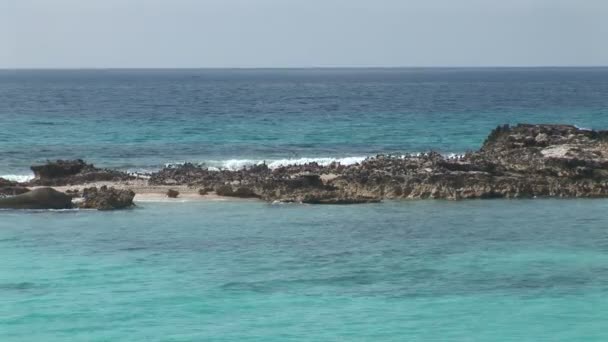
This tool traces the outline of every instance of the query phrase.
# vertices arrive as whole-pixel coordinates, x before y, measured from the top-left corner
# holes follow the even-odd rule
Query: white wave
[[[329,157],[309,158],[304,157],[292,159],[240,159],[216,160],[207,160],[198,164],[208,167],[211,170],[239,170],[248,167],[265,164],[271,169],[275,169],[286,166],[293,165],[302,165],[315,162],[323,166],[327,166],[334,162],[344,165],[351,165],[359,163],[365,160],[368,156],[353,156],[355,157],[333,158]],[[165,166],[185,164],[182,162],[180,163],[170,163]]]
[[[24,174],[20,175],[12,174],[8,174],[6,175],[0,175],[0,178],[3,178],[10,181],[19,182],[27,182],[35,178],[33,174]]]
[[[349,157],[336,158],[330,157],[307,157],[297,158],[275,159],[238,159],[216,160],[206,160],[195,164],[206,167],[210,170],[240,170],[247,167],[265,164],[271,169],[275,169],[286,166],[295,165],[302,165],[315,162],[322,166],[327,166],[335,162],[345,166],[357,164],[361,163],[369,158],[373,158],[376,156],[353,156]],[[460,158],[465,155],[461,153],[441,153],[445,158]],[[392,157],[405,158],[408,156],[421,156],[425,153],[410,153],[406,155],[397,154]],[[184,165],[185,161],[166,163],[164,167],[169,167],[179,165]]]
[[[592,131],[592,129],[591,128],[576,126],[578,125],[574,125],[574,127],[580,130],[585,131]]]
[[[367,159],[376,157],[375,156],[355,156],[335,158],[336,157],[309,157],[276,159],[237,159],[215,160],[205,160],[195,164],[206,167],[210,170],[240,170],[247,167],[265,164],[271,169],[275,169],[286,166],[295,165],[302,165],[315,162],[322,166],[327,166],[334,162],[347,166],[361,163]],[[145,167],[137,168],[121,169],[129,174],[143,178],[149,178],[149,174],[159,171],[162,168]],[[20,182],[26,182],[34,179],[34,174],[14,174],[0,175],[0,177],[8,180]],[[420,156],[424,154],[415,152],[406,154],[393,154],[392,157],[403,158],[407,156]],[[459,158],[465,155],[461,153],[441,153],[445,158]],[[188,161],[175,161],[166,164],[163,166],[168,167],[185,164]]]
[[[449,153],[447,154],[442,154],[444,157],[452,159],[459,159],[464,157],[465,155],[466,154],[453,153]]]

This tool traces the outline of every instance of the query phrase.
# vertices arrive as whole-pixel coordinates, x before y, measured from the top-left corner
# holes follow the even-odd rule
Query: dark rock
[[[105,169],[100,169],[79,159],[80,160],[64,160],[50,161],[43,165],[36,165],[31,167],[36,177],[28,183],[32,185],[54,186],[73,185],[104,181],[126,181],[136,178],[132,176],[120,171]]]
[[[28,188],[23,186],[16,182],[7,180],[3,178],[0,178],[0,197],[14,196],[22,194],[31,191]]]
[[[69,189],[65,191],[65,193],[73,198],[77,198],[82,196],[81,195],[79,189]]]
[[[257,198],[259,197],[252,188],[245,186],[239,186],[233,191],[231,196],[235,197],[244,198]]]
[[[58,160],[53,162],[49,161],[43,165],[31,166],[31,170],[33,171],[36,178],[43,179],[47,179],[62,178],[72,176],[79,173],[86,168],[90,169],[94,169],[93,164],[86,164],[83,160],[80,159],[76,160]]]
[[[67,209],[72,208],[72,197],[51,188],[40,188],[19,195],[5,198],[0,198],[0,208],[5,209]]]
[[[271,170],[265,165],[234,171],[226,170],[210,170],[204,167],[188,164],[167,168],[150,176],[150,184],[166,184],[197,185],[206,188],[214,188],[219,196],[259,197],[268,201],[285,201],[315,203],[361,203],[383,199],[455,199],[518,198],[549,197],[608,197],[608,131],[594,131],[567,125],[542,125],[520,124],[516,126],[503,125],[498,127],[490,133],[480,150],[460,156],[445,157],[435,152],[401,156],[379,155],[354,165],[342,165],[335,163],[325,166],[314,163],[284,166]]]
[[[97,187],[85,188],[83,191],[83,201],[78,204],[80,208],[104,210],[111,210],[128,208],[134,206],[133,201],[135,194],[132,190],[122,190],[111,187],[102,186],[98,189]]]
[[[336,193],[338,194],[330,193],[323,193],[321,194],[307,194],[302,198],[301,202],[307,204],[331,204],[338,205],[357,204],[372,203],[376,203],[381,202],[379,198],[357,195],[351,195]]]
[[[218,186],[214,189],[217,195],[220,196],[232,196],[234,193],[233,187],[227,184],[223,184]]]
[[[228,184],[223,184],[216,187],[215,191],[218,196],[234,197],[243,198],[257,198],[261,197],[251,188],[246,186],[238,186],[234,187]]]
[[[171,189],[170,188],[167,192],[167,197],[172,198],[177,198],[179,195],[179,191]]]
[[[287,187],[292,189],[305,188],[320,188],[324,186],[323,182],[318,174],[306,174],[304,175],[300,175],[292,179],[287,180],[286,183]]]

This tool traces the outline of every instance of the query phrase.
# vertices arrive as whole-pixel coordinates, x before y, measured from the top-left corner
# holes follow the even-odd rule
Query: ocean
[[[608,308],[608,200],[539,200],[397,201],[351,206],[274,205],[251,200],[142,202],[133,210],[110,212],[79,210],[55,211],[0,211],[0,341],[606,341],[608,337],[605,327]],[[478,149],[490,130],[503,123],[567,123],[587,128],[608,129],[608,68],[532,68],[442,69],[34,70],[0,70],[0,176],[18,180],[32,177],[28,166],[50,159],[82,158],[99,166],[139,172],[155,170],[172,163],[192,162],[220,168],[236,168],[263,161],[276,166],[310,161],[354,163],[379,153],[404,154],[433,150],[450,155]]]

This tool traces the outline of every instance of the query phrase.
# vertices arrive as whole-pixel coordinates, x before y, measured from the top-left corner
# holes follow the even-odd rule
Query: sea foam
[[[6,175],[0,175],[0,179],[1,178],[11,181],[18,182],[27,182],[33,179],[35,175],[31,174],[24,174],[20,175],[14,174],[8,174]]]
[[[315,162],[322,166],[327,166],[335,162],[345,166],[361,163],[365,160],[375,156],[351,156],[349,157],[308,157],[294,158],[272,159],[236,159],[214,160],[204,160],[199,162],[195,162],[194,164],[206,167],[210,170],[230,170],[234,171],[253,166],[265,164],[271,169],[275,169],[286,166],[295,165],[302,165]],[[122,169],[124,171],[132,175],[144,178],[148,178],[150,173],[158,172],[160,168],[150,167]],[[35,175],[31,174],[14,174],[0,175],[0,177],[8,180],[20,182],[26,182],[33,179]],[[444,157],[449,158],[459,158],[464,155],[460,153],[443,153]],[[182,165],[188,161],[175,161],[163,165],[167,167]],[[405,158],[406,155],[397,154],[392,157]],[[419,156],[423,153],[409,153],[410,156]]]
[[[336,158],[328,157],[307,157],[297,158],[275,159],[238,159],[216,160],[207,160],[197,163],[199,165],[204,166],[212,170],[238,170],[252,166],[266,164],[271,169],[275,169],[286,166],[293,165],[302,165],[315,162],[323,166],[327,166],[334,162],[344,165],[351,165],[359,163],[365,160],[368,156],[355,156],[351,157]],[[178,165],[182,165],[186,162],[174,162],[164,165],[167,167]]]

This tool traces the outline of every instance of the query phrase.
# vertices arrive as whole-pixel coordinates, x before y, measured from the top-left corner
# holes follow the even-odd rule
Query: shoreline
[[[548,125],[520,124],[516,126],[502,125],[491,131],[479,150],[459,156],[447,157],[436,152],[411,155],[378,155],[348,166],[335,162],[327,164],[314,162],[270,168],[268,164],[253,165],[236,170],[219,170],[189,163],[170,166],[142,177],[111,169],[98,168],[81,160],[60,160],[30,167],[36,177],[26,184],[0,180],[5,194],[28,197],[28,191],[45,191],[44,187],[51,187],[61,194],[83,199],[85,208],[124,208],[133,202],[166,201],[177,195],[176,201],[193,201],[239,199],[262,200],[271,203],[278,202],[316,204],[358,204],[404,199],[435,199],[454,200],[508,198],[608,198],[608,131],[594,131],[570,125]],[[18,200],[0,200],[7,204]],[[171,191],[179,193],[168,196]]]
[[[148,202],[173,202],[177,203],[182,202],[215,201],[259,201],[259,199],[245,199],[236,197],[220,196],[212,192],[202,195],[198,193],[198,188],[191,187],[184,185],[175,186],[161,185],[149,185],[146,179],[139,179],[134,181],[122,182],[114,182],[110,181],[96,182],[75,185],[51,186],[51,188],[64,193],[71,191],[76,190],[80,193],[85,189],[93,187],[101,188],[103,186],[110,188],[114,188],[118,190],[129,190],[135,193],[133,200],[135,203],[139,202],[143,203]],[[179,192],[178,198],[171,198],[166,195],[169,190],[175,190]],[[32,190],[46,188],[47,186],[30,187]]]

